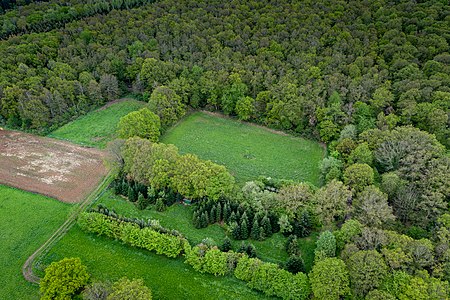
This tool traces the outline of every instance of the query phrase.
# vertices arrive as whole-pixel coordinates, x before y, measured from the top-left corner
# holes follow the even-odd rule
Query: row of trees
[[[163,254],[169,257],[176,257],[180,255],[184,248],[184,244],[187,243],[186,239],[178,235],[174,235],[167,232],[162,233],[159,231],[153,229],[153,226],[146,226],[142,227],[134,222],[127,222],[101,213],[93,212],[83,212],[78,218],[78,224],[82,230],[113,238],[135,247],[139,247],[150,251],[154,251],[158,254]]]

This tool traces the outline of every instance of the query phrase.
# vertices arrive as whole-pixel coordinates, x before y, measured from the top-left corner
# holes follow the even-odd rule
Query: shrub
[[[88,283],[89,277],[86,266],[82,265],[80,258],[65,258],[57,262],[52,262],[45,270],[45,276],[40,282],[40,291],[42,295],[41,299],[45,300],[58,299],[72,299],[72,296],[81,291],[82,288]]]
[[[135,279],[131,280],[127,278],[123,278],[115,282],[112,286],[112,291],[110,295],[108,295],[107,300],[152,300],[152,294],[150,289],[144,285],[143,279]]]

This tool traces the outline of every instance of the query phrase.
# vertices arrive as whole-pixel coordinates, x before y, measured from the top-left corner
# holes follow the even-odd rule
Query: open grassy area
[[[254,179],[260,175],[281,179],[281,178],[312,182],[317,185],[319,181],[319,174],[318,165],[326,151],[316,142],[275,132],[261,127],[226,118],[216,116],[202,112],[197,112],[188,116],[165,134],[162,138],[162,142],[176,145],[182,153],[195,153],[201,158],[225,165],[230,172],[236,177],[239,182],[243,182]]]
[[[267,299],[267,297],[248,288],[245,283],[231,276],[217,277],[197,272],[184,262],[182,257],[173,259],[144,250],[130,247],[109,239],[82,232],[78,226],[74,226],[43,259],[43,266],[66,257],[80,257],[83,263],[88,266],[88,270],[94,280],[109,280],[114,281],[124,276],[131,278],[143,278],[147,286],[151,288],[155,299]]]
[[[226,235],[225,229],[217,224],[211,225],[205,228],[199,229],[195,228],[192,223],[192,214],[193,206],[186,206],[179,204],[175,204],[170,207],[164,212],[159,212],[155,210],[153,206],[148,209],[142,211],[137,209],[134,204],[120,197],[113,194],[111,190],[107,190],[97,202],[103,204],[110,209],[114,209],[119,214],[129,217],[133,217],[146,219],[150,218],[160,220],[161,225],[167,228],[175,229],[182,233],[190,242],[193,245],[200,243],[203,239],[208,237],[213,239],[219,245],[222,243]],[[285,238],[279,233],[264,241],[255,241],[251,240],[245,241],[255,245],[259,257],[264,260],[279,263],[286,261],[287,257],[285,250]],[[232,241],[235,250],[239,247],[242,241]]]
[[[82,145],[101,148],[105,148],[108,142],[114,139],[117,125],[121,117],[122,117],[133,111],[137,110],[145,106],[147,103],[131,99],[126,99],[106,106],[91,112],[65,125],[49,134],[50,137],[67,140]]]
[[[0,185],[0,264],[1,276],[0,299],[39,299],[39,290],[37,285],[33,285],[29,283],[23,278],[21,268],[26,260],[65,220],[72,206],[47,197],[23,191]]]

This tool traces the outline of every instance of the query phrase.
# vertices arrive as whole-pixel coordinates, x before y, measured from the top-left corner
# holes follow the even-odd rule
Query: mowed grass
[[[167,131],[160,141],[164,143],[176,145],[182,153],[190,153],[197,154],[200,158],[209,160],[226,166],[229,171],[235,176],[238,182],[245,182],[256,178],[261,175],[279,179],[290,179],[300,181],[306,181],[319,185],[319,174],[318,165],[325,153],[324,148],[317,142],[274,132],[268,129],[246,123],[201,112],[197,112],[188,116],[174,127]]]
[[[89,113],[63,126],[49,134],[49,137],[71,141],[78,144],[88,146],[100,148],[105,148],[108,142],[113,140],[115,137],[115,132],[120,118],[133,111],[138,110],[146,105],[147,103],[131,99],[125,99],[116,103],[110,104]]]
[[[0,185],[0,268],[1,274],[0,299],[39,299],[39,289],[37,285],[32,285],[25,280],[22,275],[22,267],[27,258],[47,239],[51,236],[54,231],[62,224],[67,217],[72,206],[47,197],[23,191]]]

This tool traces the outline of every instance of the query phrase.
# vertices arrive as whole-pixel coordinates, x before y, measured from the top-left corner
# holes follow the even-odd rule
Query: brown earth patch
[[[14,131],[2,130],[0,134],[0,183],[49,196],[65,202],[72,203],[79,202],[93,190],[107,173],[104,163],[106,152],[97,149],[80,147],[67,142],[44,137],[40,137],[25,133]]]

